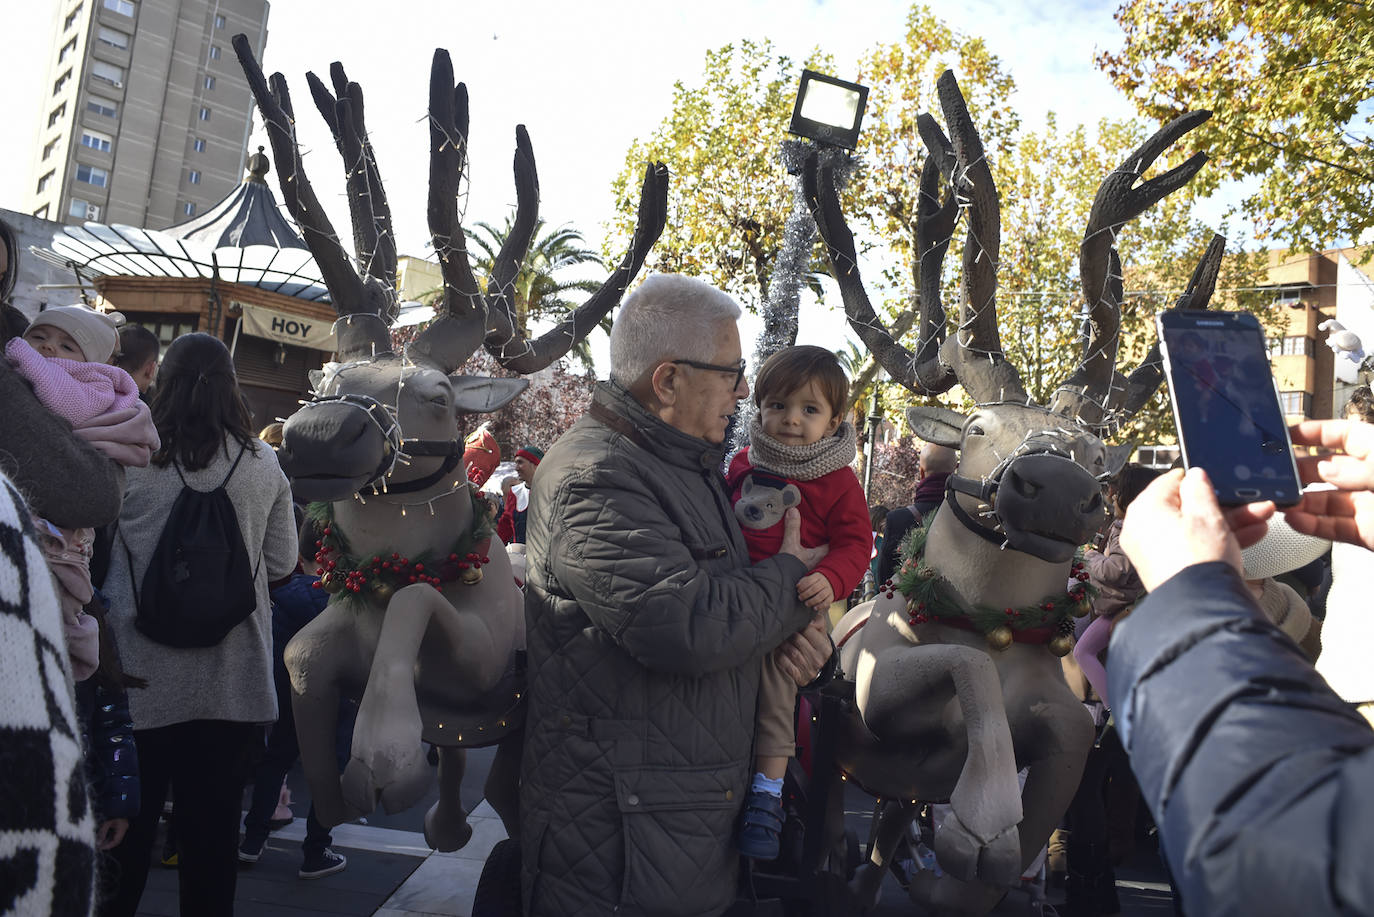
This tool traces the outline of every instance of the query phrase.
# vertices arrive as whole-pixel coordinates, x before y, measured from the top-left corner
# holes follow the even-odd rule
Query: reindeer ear
[[[952,410],[934,406],[912,406],[907,409],[906,414],[908,423],[917,437],[925,441],[955,449],[961,446],[964,416]]]
[[[1136,449],[1132,443],[1124,445],[1107,445],[1106,450],[1106,472],[1113,476],[1120,472]]]
[[[498,410],[508,404],[528,387],[530,380],[523,378],[517,379],[461,375],[456,374],[449,377],[452,388],[454,405],[456,413],[484,413]]]

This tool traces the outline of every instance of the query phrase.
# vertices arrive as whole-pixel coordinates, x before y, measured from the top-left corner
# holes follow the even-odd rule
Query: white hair
[[[696,278],[677,274],[652,274],[624,301],[614,321],[610,336],[610,375],[624,386],[631,385],[660,364],[673,358],[709,362],[713,358],[718,329],[722,323],[738,321],[741,308],[729,295]]]

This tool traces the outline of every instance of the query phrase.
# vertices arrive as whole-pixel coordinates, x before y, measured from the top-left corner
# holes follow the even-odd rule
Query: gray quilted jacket
[[[722,450],[658,421],[614,383],[601,383],[590,416],[583,417],[550,449],[539,470],[529,513],[526,605],[529,655],[528,710],[521,793],[524,902],[530,915],[715,915],[734,900],[738,855],[733,842],[734,823],[748,784],[761,657],[806,624],[810,614],[794,595],[805,566],[789,554],[751,565],[722,483]]]

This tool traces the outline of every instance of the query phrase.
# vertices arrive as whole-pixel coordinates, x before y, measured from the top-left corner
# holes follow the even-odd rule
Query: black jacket
[[[93,804],[98,821],[121,817],[131,819],[137,815],[141,804],[139,770],[127,695],[123,690],[109,690],[97,683],[101,677],[97,674],[77,684],[75,688],[77,711],[83,733],[87,777],[91,784]]]
[[[1368,866],[1374,843],[1374,730],[1331,690],[1294,643],[1263,617],[1240,577],[1224,562],[1187,567],[1147,597],[1112,633],[1107,670],[1119,728],[1142,791],[1161,830],[1162,845],[1188,914],[1213,916],[1374,915],[1374,870]]]

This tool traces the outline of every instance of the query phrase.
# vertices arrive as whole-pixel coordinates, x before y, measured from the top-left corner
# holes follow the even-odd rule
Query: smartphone
[[[1293,451],[1267,355],[1263,332],[1255,315],[1245,312],[1170,310],[1157,315],[1156,321],[1172,408],[1185,467],[1203,467],[1212,481],[1221,505],[1236,505],[1270,499],[1281,507],[1297,503],[1302,493]]]

